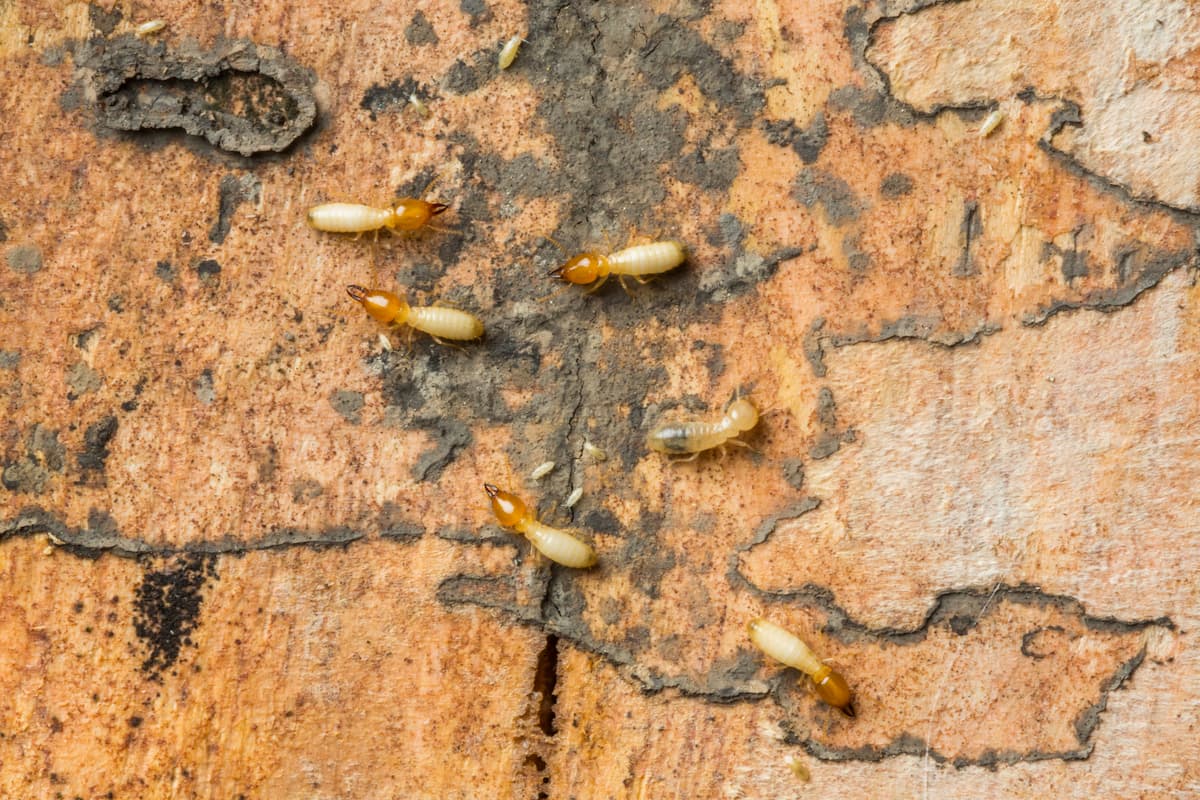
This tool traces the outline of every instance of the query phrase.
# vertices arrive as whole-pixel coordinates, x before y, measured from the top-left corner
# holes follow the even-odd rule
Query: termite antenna
[[[347,285],[347,291],[348,295],[358,302],[363,303],[366,301],[368,290],[364,287],[357,285]]]
[[[427,185],[425,186],[420,195],[421,199],[428,195],[429,190],[441,179],[441,175],[436,172]]]
[[[485,483],[484,486],[485,491],[490,498],[495,498],[498,493],[501,492],[499,488],[491,484]]]
[[[548,241],[552,244],[563,253],[566,254],[566,250],[552,237],[548,235],[542,235],[541,237],[543,240]]]

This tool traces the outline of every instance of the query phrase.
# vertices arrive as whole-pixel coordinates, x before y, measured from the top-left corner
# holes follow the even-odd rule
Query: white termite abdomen
[[[411,307],[406,323],[414,328],[439,338],[455,340],[471,340],[481,337],[484,331],[483,324],[474,316],[461,310],[437,306],[430,307]]]
[[[647,437],[647,445],[651,450],[668,454],[687,454],[696,453],[722,445],[734,435],[723,420],[715,423],[703,422],[667,423],[655,427]]]
[[[385,227],[391,219],[392,210],[388,208],[379,208],[358,204],[337,202],[324,204],[313,207],[308,211],[308,220],[310,225],[317,230],[339,233],[358,233],[375,230]]]
[[[686,257],[686,252],[682,243],[672,240],[629,247],[611,254],[607,258],[609,269],[615,275],[639,276],[657,274],[668,271],[682,264]]]
[[[789,631],[774,623],[758,617],[749,624],[748,630],[751,641],[768,656],[809,676],[816,674],[824,665],[804,642]]]
[[[596,554],[589,545],[569,533],[546,525],[536,520],[528,520],[522,525],[520,530],[537,550],[554,562],[573,568],[584,568],[592,566],[596,563]]]

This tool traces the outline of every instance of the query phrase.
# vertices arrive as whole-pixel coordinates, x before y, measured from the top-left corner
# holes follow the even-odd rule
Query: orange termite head
[[[346,292],[355,300],[359,302],[371,317],[380,322],[387,323],[403,323],[408,316],[409,306],[405,301],[393,293],[381,290],[369,290],[364,287],[356,285],[349,285]]]
[[[852,718],[856,716],[852,701],[852,693],[843,676],[825,664],[824,666],[810,677],[819,698],[829,705],[839,709],[845,715]]]
[[[608,273],[607,258],[595,252],[586,252],[573,258],[563,265],[548,274],[578,285],[591,284]]]
[[[493,512],[502,526],[509,528],[515,527],[528,513],[524,502],[511,493],[504,491],[493,485],[484,483],[484,488],[490,499]]]
[[[449,208],[447,204],[429,202],[422,199],[408,198],[402,198],[395,201],[392,207],[391,217],[387,224],[392,230],[409,231],[415,231],[427,224],[432,217],[441,214]]]

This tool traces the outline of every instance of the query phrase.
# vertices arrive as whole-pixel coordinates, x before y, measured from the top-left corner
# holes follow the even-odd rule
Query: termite
[[[378,321],[387,324],[406,325],[429,334],[439,341],[443,339],[458,340],[470,340],[480,338],[484,332],[483,324],[474,316],[461,310],[438,306],[424,307],[420,306],[414,307],[393,293],[382,290],[369,290],[361,286],[351,285],[347,287],[348,294],[362,305],[369,315]]]
[[[807,675],[820,699],[849,717],[855,717],[852,693],[843,676],[819,660],[810,648],[800,639],[786,629],[762,618],[756,618],[748,624],[748,631],[751,641],[764,653],[774,659]]]
[[[430,224],[430,220],[448,210],[449,206],[442,203],[433,203],[423,199],[407,197],[397,199],[389,206],[380,208],[362,204],[337,202],[321,204],[310,208],[307,216],[308,222],[314,229],[327,232],[360,234],[373,231],[386,230],[392,233],[403,232],[414,232],[426,226],[441,231]]]
[[[520,498],[491,484],[484,484],[484,488],[491,501],[492,509],[500,525],[523,534],[537,550],[554,562],[573,568],[585,568],[593,566],[597,560],[594,550],[587,544],[570,533],[541,524]]]
[[[692,461],[703,451],[726,445],[750,446],[735,437],[751,430],[757,425],[760,414],[750,401],[740,398],[734,400],[725,410],[721,419],[715,422],[691,422],[658,424],[647,436],[647,446],[652,450],[670,455],[691,455],[683,461]]]
[[[986,138],[1003,122],[1005,115],[1003,110],[997,108],[991,112],[982,124],[978,132],[979,138]]]
[[[583,496],[583,486],[578,486],[568,496],[564,502],[564,508],[569,509],[573,508]]]
[[[431,114],[430,110],[426,104],[418,97],[416,93],[410,93],[408,100],[410,105],[417,114],[423,118],[429,118]]]
[[[552,461],[547,461],[537,466],[531,473],[530,477],[534,480],[539,480],[549,474],[556,467],[556,463]]]
[[[617,275],[624,287],[624,277],[629,276],[642,283],[646,283],[646,277],[666,272],[682,264],[686,257],[686,249],[680,241],[668,240],[629,247],[606,256],[596,251],[589,251],[576,256],[549,273],[570,283],[580,285],[593,284],[591,291],[598,290],[611,275]]]
[[[498,65],[500,70],[505,70],[514,62],[517,56],[521,45],[524,40],[521,36],[514,36],[505,43],[500,52],[498,58]]]
[[[166,21],[161,19],[156,19],[139,24],[134,31],[134,35],[139,38],[145,38],[161,31],[166,27]]]

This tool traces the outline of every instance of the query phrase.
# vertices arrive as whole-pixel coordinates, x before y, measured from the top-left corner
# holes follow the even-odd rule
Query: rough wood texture
[[[1200,792],[1200,663],[1191,639],[1199,617],[1200,296],[1195,285],[1199,19],[1190,5],[1166,0],[882,2],[576,4],[498,2],[86,5],[0,2],[0,797],[633,798],[1188,796]],[[688,266],[646,287],[553,294],[554,239],[572,251],[661,232],[689,243]],[[364,282],[462,306],[484,318],[488,338],[461,351],[395,335],[395,350],[343,290]],[[359,241],[308,230],[303,213],[314,202],[417,194],[436,178],[430,196],[452,203],[441,232]],[[644,449],[644,433],[660,419],[715,416],[738,389],[773,408],[746,450],[674,466]],[[851,680],[860,716],[845,720],[749,646],[744,624],[762,614],[792,628]],[[542,518],[586,532],[602,562],[586,574],[551,567],[491,520],[481,485],[487,479],[536,502]],[[495,69],[500,43],[519,32],[528,40],[510,71]],[[155,16],[170,24],[147,44],[129,32]],[[194,133],[126,128],[174,121]],[[985,138],[978,128],[998,108],[1004,120]],[[538,482],[528,472],[547,459],[559,466]],[[584,456],[585,440],[606,449],[607,461]],[[561,502],[580,485],[585,496],[570,513]],[[288,147],[312,107],[317,124]]]

